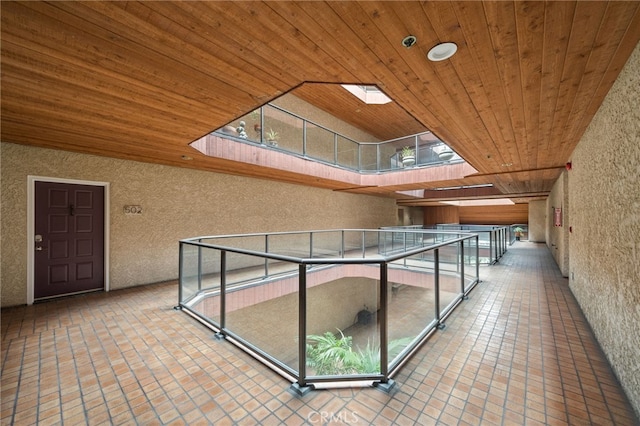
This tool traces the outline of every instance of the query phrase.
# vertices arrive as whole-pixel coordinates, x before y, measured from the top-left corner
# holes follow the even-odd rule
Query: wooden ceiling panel
[[[306,83],[289,92],[293,95],[335,116],[343,116],[347,111],[350,115],[349,123],[360,129],[366,129],[378,140],[387,140],[395,138],[399,135],[409,135],[424,132],[427,128],[394,102],[378,105],[368,105],[349,93],[339,84],[315,83]],[[358,83],[368,85],[368,82],[344,82],[351,84]]]
[[[395,192],[473,183],[491,183],[503,194],[521,200],[544,196],[551,187],[640,38],[640,1],[480,1],[476,2],[356,1],[331,2],[257,1],[76,2],[2,1],[1,6],[2,58],[1,141],[287,181],[402,199],[403,203],[422,202]],[[276,174],[193,153],[190,142],[288,91],[383,141],[430,129],[479,171],[475,176],[439,182],[415,182],[395,186],[348,188],[341,184],[280,172]],[[375,84],[394,100],[391,104],[367,107],[334,83]],[[459,51],[449,60],[434,63],[425,58],[429,48],[440,42],[456,42]],[[407,34],[417,36],[417,44],[408,49],[400,43]],[[184,163],[182,155],[194,156],[194,161]]]

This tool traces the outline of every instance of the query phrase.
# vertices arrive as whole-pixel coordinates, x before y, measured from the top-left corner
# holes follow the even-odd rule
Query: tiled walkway
[[[446,329],[437,332],[398,374],[396,390],[390,395],[375,389],[318,390],[300,398],[290,393],[286,381],[227,342],[215,340],[210,331],[185,314],[171,309],[177,303],[177,286],[175,282],[73,298],[2,310],[2,425],[93,424],[257,425],[344,424],[380,425],[511,424],[638,425],[638,421],[586,323],[583,316],[545,246],[520,241],[494,266],[481,268],[482,281],[448,319]]]

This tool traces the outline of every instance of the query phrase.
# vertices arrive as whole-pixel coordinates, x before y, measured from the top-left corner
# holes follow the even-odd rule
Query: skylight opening
[[[442,203],[451,205],[460,206],[480,206],[503,205],[514,205],[515,203],[511,200],[507,198],[503,198],[499,199],[487,199],[469,200],[447,201],[442,201]]]
[[[469,189],[476,188],[493,187],[493,184],[478,184],[476,185],[469,185],[459,186],[443,187],[433,188],[432,190],[440,191],[447,190],[452,190]]]
[[[363,102],[367,104],[386,104],[392,101],[388,96],[375,86],[357,85],[351,85],[343,84],[342,87],[344,88]]]

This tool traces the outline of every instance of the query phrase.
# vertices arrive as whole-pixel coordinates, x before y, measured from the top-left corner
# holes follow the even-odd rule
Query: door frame
[[[109,197],[110,182],[104,182],[80,180],[29,175],[27,186],[27,289],[27,304],[31,306],[34,302],[35,251],[35,243],[34,239],[35,231],[35,190],[36,182],[46,182],[79,185],[100,186],[104,188],[104,291],[108,292],[110,287],[109,270],[109,262],[110,254],[109,250],[110,224],[110,217],[109,213],[110,209]]]

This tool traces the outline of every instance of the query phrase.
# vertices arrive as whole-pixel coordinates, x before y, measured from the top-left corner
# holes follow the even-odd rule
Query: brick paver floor
[[[600,349],[573,296],[545,246],[518,241],[496,265],[481,268],[481,282],[447,320],[445,329],[437,331],[395,377],[397,385],[390,395],[374,388],[319,390],[300,397],[289,392],[289,382],[226,341],[215,340],[213,333],[189,316],[172,308],[177,302],[177,282],[172,282],[61,299],[36,305],[2,309],[1,423],[5,425],[104,424],[239,425],[363,424],[432,425],[524,424],[533,425],[638,424],[638,420]]]

